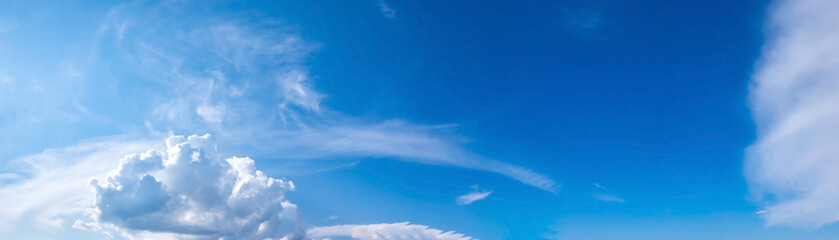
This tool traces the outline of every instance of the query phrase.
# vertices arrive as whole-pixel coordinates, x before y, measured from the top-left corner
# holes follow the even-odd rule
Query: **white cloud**
[[[613,195],[603,194],[596,194],[595,193],[594,198],[599,201],[606,202],[623,203],[624,201],[625,200],[621,198]]]
[[[477,185],[472,186],[473,190],[473,191],[469,193],[459,196],[456,199],[456,204],[459,205],[467,205],[471,204],[476,201],[485,199],[486,198],[492,193],[492,191],[482,190],[479,189]]]
[[[75,222],[74,228],[111,231],[124,230],[128,235],[173,236],[180,238],[233,238],[258,239],[301,238],[303,233],[298,224],[297,206],[285,200],[284,193],[295,188],[292,182],[268,177],[254,167],[254,161],[248,158],[233,157],[221,160],[209,135],[185,137],[173,136],[166,140],[167,152],[160,152],[152,150],[139,154],[132,154],[125,157],[117,168],[110,172],[106,179],[90,181],[95,191],[94,205],[91,210],[93,222]]]
[[[11,161],[10,166],[16,166],[21,172],[9,182],[0,186],[0,206],[15,206],[0,208],[0,232],[10,231],[28,226],[35,226],[41,228],[63,228],[68,220],[73,221],[92,201],[88,184],[92,177],[103,176],[111,169],[118,165],[118,160],[127,153],[142,151],[156,147],[155,143],[148,141],[127,141],[120,137],[112,137],[82,142],[75,146],[61,149],[49,149],[39,153]]]
[[[391,8],[385,4],[384,0],[379,0],[379,3],[381,12],[383,15],[384,16],[388,18],[394,18],[395,16],[396,11]]]
[[[748,149],[745,170],[756,200],[766,208],[761,215],[770,225],[783,224],[813,229],[839,220],[839,207],[836,203],[839,193],[836,187],[839,183],[839,148],[836,144],[839,140],[839,67],[839,6],[839,2],[830,0],[795,1],[790,0],[778,0],[772,6],[767,25],[767,42],[753,78],[750,94],[751,105],[758,130],[758,140]]]
[[[434,127],[409,123],[404,121],[394,120],[376,124],[360,124],[344,123],[340,125],[327,126],[313,125],[303,129],[285,132],[283,136],[272,142],[271,146],[276,149],[296,149],[286,157],[293,158],[319,158],[339,156],[356,156],[391,157],[407,161],[433,165],[447,165],[495,172],[541,189],[552,192],[556,191],[559,185],[546,176],[525,168],[496,160],[488,159],[464,149],[456,141],[438,133]]]
[[[224,117],[225,112],[223,107],[217,106],[201,105],[196,109],[196,113],[200,116],[206,121],[212,123],[217,123],[215,124],[221,123]]]
[[[165,145],[158,141],[130,141],[125,137],[96,138],[64,149],[52,149],[12,161],[12,165],[26,171],[0,174],[7,183],[0,185],[0,205],[15,207],[0,208],[0,235],[13,237],[10,233],[32,228],[61,232],[69,228],[100,233],[104,239],[161,239],[276,238],[286,237],[290,239],[337,237],[343,236],[364,239],[472,239],[460,234],[407,223],[316,227],[309,230],[310,236],[306,236],[296,206],[285,199],[284,192],[295,189],[292,182],[269,177],[255,168],[253,159],[233,157],[222,160],[212,141],[205,135],[186,138],[178,136],[168,137]],[[94,194],[89,190],[92,184]]]
[[[187,23],[170,28],[178,30],[170,34],[147,34],[145,24],[117,11],[109,17],[113,23],[135,22],[131,31],[138,34],[124,37],[123,47],[134,56],[144,56],[150,60],[138,62],[142,69],[149,69],[156,79],[168,79],[172,82],[162,82],[172,94],[161,100],[153,112],[156,120],[151,125],[165,126],[174,132],[209,131],[222,142],[231,146],[245,146],[263,154],[285,153],[288,159],[336,158],[347,157],[384,157],[424,164],[445,165],[495,172],[547,191],[555,192],[559,185],[546,176],[523,167],[484,157],[466,150],[453,134],[443,133],[446,129],[398,120],[379,122],[366,121],[329,110],[320,104],[325,95],[314,89],[312,80],[304,67],[298,65],[306,55],[317,48],[317,44],[308,43],[298,34],[277,24],[242,24],[238,21],[227,20],[216,26],[192,25]],[[136,36],[157,36],[161,39],[132,39]],[[132,43],[143,47],[131,49]]]
[[[473,238],[452,231],[446,232],[423,225],[411,224],[406,221],[401,223],[389,223],[362,225],[342,225],[323,227],[316,227],[308,230],[307,235],[314,239],[329,239],[329,237],[349,237],[362,240],[469,240]]]
[[[311,111],[315,111],[316,112],[320,110],[320,101],[323,96],[324,95],[313,90],[307,85],[309,83],[307,74],[298,69],[293,69],[281,74],[280,74],[277,80],[277,84],[281,93],[280,95],[284,98],[283,102],[281,103],[281,107],[284,108],[289,104],[297,105]]]
[[[12,181],[20,178],[21,177],[19,174],[13,173],[0,173],[0,184],[1,184],[7,181]]]

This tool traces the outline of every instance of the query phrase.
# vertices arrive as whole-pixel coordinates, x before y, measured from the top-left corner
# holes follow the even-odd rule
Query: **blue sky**
[[[839,235],[835,169],[839,84],[836,3],[826,0],[798,1],[505,1],[224,1],[33,2],[12,0],[0,3],[0,136],[0,237],[35,239],[201,239],[205,238],[396,239],[832,239]]]

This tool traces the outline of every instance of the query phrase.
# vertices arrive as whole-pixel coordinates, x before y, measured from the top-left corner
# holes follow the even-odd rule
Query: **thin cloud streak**
[[[477,185],[476,185],[472,187],[474,191],[457,197],[455,201],[457,205],[468,205],[473,203],[476,201],[482,200],[488,197],[492,192],[493,191],[484,190],[480,190]]]
[[[604,202],[623,203],[625,200],[619,197],[613,195],[603,194],[595,194],[594,197],[596,200]]]
[[[320,227],[311,228],[307,231],[307,235],[313,239],[318,240],[323,240],[332,239],[329,237],[350,237],[361,240],[471,240],[474,238],[452,231],[446,232],[423,225],[411,224],[407,222],[389,223],[362,225],[343,225]]]

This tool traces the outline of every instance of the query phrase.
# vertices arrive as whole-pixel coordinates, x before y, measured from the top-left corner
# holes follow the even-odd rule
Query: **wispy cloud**
[[[406,221],[401,223],[389,223],[362,225],[342,225],[323,227],[316,227],[308,230],[306,234],[314,239],[330,239],[330,237],[350,237],[361,240],[457,240],[471,240],[472,238],[452,231],[446,232],[423,225],[411,224]]]
[[[384,16],[388,18],[394,18],[395,16],[396,11],[389,7],[384,1],[385,0],[379,0],[379,3],[381,12],[383,15]]]
[[[153,129],[165,128],[173,132],[211,131],[225,145],[246,147],[253,152],[268,154],[282,153],[288,159],[383,157],[424,164],[453,166],[495,172],[547,191],[555,192],[559,185],[548,177],[523,167],[497,160],[485,158],[464,148],[457,136],[441,131],[440,127],[414,123],[404,120],[392,120],[373,122],[336,112],[321,105],[321,100],[327,96],[316,90],[314,83],[302,63],[305,56],[318,48],[317,44],[307,42],[298,34],[284,26],[271,21],[261,21],[251,24],[241,24],[242,20],[214,20],[218,25],[170,22],[164,35],[154,21],[137,21],[143,11],[129,11],[127,6],[111,13],[105,26],[121,26],[120,22],[133,22],[131,29],[133,34],[122,39],[121,50],[136,59],[131,63],[142,69],[165,90],[158,95],[149,126]],[[112,29],[114,35],[118,35],[117,29]]]
[[[75,229],[100,233],[104,239],[177,239],[216,238],[230,236],[250,238],[327,239],[331,237],[351,237],[357,239],[473,239],[452,231],[446,232],[426,226],[407,223],[356,225],[344,225],[306,228],[299,216],[296,205],[284,199],[284,192],[295,189],[292,182],[268,177],[255,168],[253,159],[236,157],[221,159],[222,154],[214,152],[216,148],[209,136],[195,136],[187,137],[173,136],[164,141],[131,141],[125,137],[103,138],[62,149],[52,149],[13,161],[24,171],[17,173],[2,173],[12,181],[0,186],[0,204],[15,208],[0,208],[0,234],[24,227],[46,228],[55,231],[70,226]]]
[[[595,193],[594,198],[599,201],[606,202],[623,203],[624,201],[625,200],[621,198],[613,195],[603,194],[596,194]]]
[[[1,79],[0,95],[0,113],[12,117],[2,131],[27,128],[15,127],[44,119],[69,119],[65,111],[106,118],[122,114],[126,125],[135,124],[137,129],[149,129],[139,139],[161,138],[161,132],[211,132],[220,143],[239,153],[254,153],[264,155],[282,155],[284,160],[379,157],[431,165],[443,165],[493,172],[547,191],[556,192],[559,185],[549,177],[522,166],[484,157],[465,148],[460,137],[451,133],[450,126],[427,125],[404,120],[373,121],[346,115],[323,106],[321,102],[327,95],[317,91],[315,81],[304,65],[306,56],[320,48],[277,19],[255,19],[248,16],[210,15],[194,18],[180,18],[175,12],[190,9],[189,3],[171,2],[164,5],[125,3],[110,11],[91,42],[96,43],[91,55],[108,53],[107,60],[91,57],[89,61],[58,66],[55,70],[61,81],[45,80],[20,81],[16,71]],[[177,189],[177,174],[152,163],[154,171],[138,169],[130,179],[119,173],[107,178],[106,174],[117,167],[125,154],[150,150],[167,151],[167,147],[155,142],[120,138],[89,140],[68,148],[48,150],[13,161],[21,164],[21,171],[2,173],[5,177],[0,189],[0,205],[17,207],[0,209],[0,228],[13,229],[27,221],[24,216],[34,216],[38,226],[68,227],[117,233],[106,225],[132,230],[131,235],[138,236],[156,234],[228,236],[234,232],[222,226],[226,222],[199,214],[206,206],[187,207],[188,203],[204,204]],[[85,92],[108,92],[113,109],[98,108],[83,101]],[[96,67],[100,65],[117,67],[130,81],[102,77],[104,71]],[[95,199],[97,204],[90,218],[74,223],[71,217],[81,214]],[[193,218],[206,218],[203,225],[174,217],[185,216],[188,210],[194,210]],[[87,182],[92,178],[99,179],[96,199],[91,195]],[[145,163],[168,158],[161,156],[125,160]],[[152,211],[155,215],[142,219],[132,216],[137,211]],[[185,202],[161,207],[160,202],[168,198]],[[230,178],[229,172],[209,171],[207,175]],[[141,193],[149,198],[139,199],[119,189]],[[253,221],[246,220],[229,225],[253,227]],[[144,208],[126,209],[124,204],[141,203]],[[168,227],[153,226],[153,219],[167,223]],[[419,225],[395,224],[403,228],[416,229]],[[393,14],[393,10],[383,5],[383,12]],[[252,179],[262,178],[255,172],[250,173]],[[163,184],[174,187],[160,191]],[[267,191],[279,196],[281,191]],[[256,187],[254,193],[263,192]]]
[[[813,229],[839,220],[839,207],[836,203],[839,193],[835,190],[839,182],[839,160],[839,149],[836,145],[839,140],[839,80],[839,17],[839,2],[827,0],[801,1],[780,0],[773,2],[767,23],[767,41],[753,77],[750,93],[751,106],[758,131],[758,139],[748,150],[745,170],[756,200],[766,208],[761,215],[770,225],[783,224]]]
[[[39,153],[11,161],[12,169],[18,169],[17,173],[4,173],[5,176],[13,175],[17,176],[0,186],[0,206],[15,206],[0,208],[0,232],[8,231],[30,225],[37,226],[41,228],[62,228],[85,210],[92,201],[88,184],[91,178],[105,176],[109,170],[117,166],[121,158],[127,154],[134,152],[139,152],[161,147],[151,141],[145,141],[131,140],[124,137],[111,137],[82,142],[75,146],[58,149],[49,149]]]
[[[476,201],[482,200],[488,197],[492,192],[493,191],[484,190],[480,190],[478,186],[479,185],[474,185],[473,187],[472,185],[473,191],[471,192],[457,197],[455,201],[457,205],[467,205],[471,204]]]

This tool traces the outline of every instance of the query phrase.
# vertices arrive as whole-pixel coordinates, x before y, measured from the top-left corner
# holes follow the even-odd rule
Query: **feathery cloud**
[[[594,198],[599,201],[606,202],[623,203],[625,200],[619,197],[613,195],[603,194],[596,194],[595,193]]]
[[[200,22],[155,20],[141,21],[144,12],[151,12],[155,15],[169,16],[168,11],[175,7],[137,10],[128,5],[112,11],[103,27],[103,36],[112,31],[121,42],[121,50],[134,58],[130,63],[148,71],[155,84],[165,90],[154,95],[151,120],[148,125],[152,128],[164,128],[172,132],[210,132],[222,143],[228,146],[247,148],[249,154],[284,154],[285,159],[310,159],[383,157],[423,164],[444,165],[495,172],[547,191],[556,192],[559,185],[548,177],[524,167],[494,159],[488,159],[465,149],[458,137],[444,131],[440,127],[420,124],[398,119],[376,122],[364,120],[333,111],[320,104],[327,95],[315,90],[313,80],[302,63],[304,58],[319,46],[305,40],[297,33],[277,21],[267,21],[221,20],[204,20]],[[125,22],[132,22],[129,35],[120,35]],[[165,29],[156,28],[159,22],[166,22],[169,27]]]
[[[471,204],[476,201],[485,199],[486,198],[492,193],[492,191],[484,190],[479,190],[478,185],[474,185],[473,187],[472,185],[473,190],[472,192],[459,196],[456,199],[456,204],[459,205],[467,205]]]
[[[10,165],[21,171],[17,173],[5,173],[6,176],[15,176],[0,186],[0,206],[15,206],[0,208],[0,232],[11,231],[29,226],[35,226],[41,228],[62,228],[85,210],[92,201],[88,184],[91,178],[104,176],[110,170],[119,164],[118,160],[127,154],[161,147],[151,141],[139,140],[128,140],[118,137],[111,137],[82,142],[74,146],[61,149],[48,149],[42,152],[11,161]]]
[[[396,11],[391,8],[385,4],[384,0],[379,0],[379,3],[381,12],[383,15],[384,16],[388,18],[394,18],[395,16]]]
[[[836,203],[839,193],[836,188],[839,183],[839,148],[836,144],[839,140],[839,67],[839,21],[839,2],[828,0],[798,1],[780,0],[773,3],[767,22],[767,43],[758,62],[750,90],[751,105],[758,132],[758,139],[747,151],[745,170],[755,198],[765,209],[761,215],[771,225],[782,224],[814,229],[839,220],[839,207]]]

